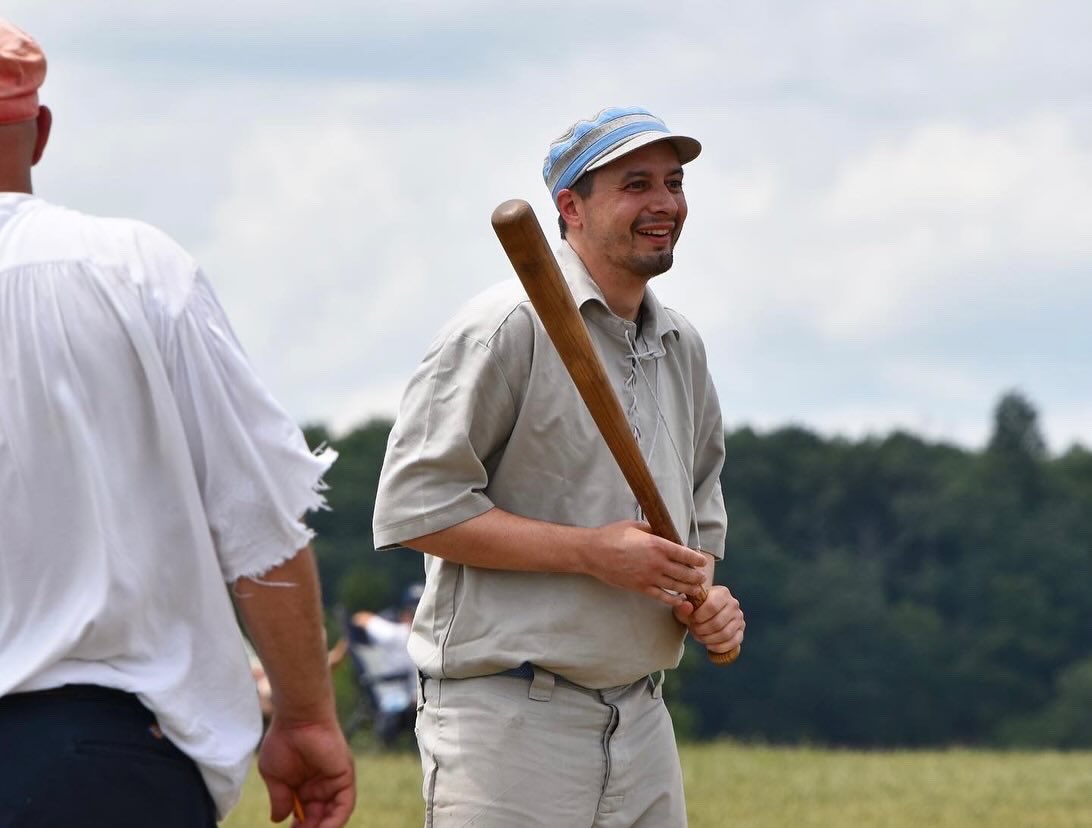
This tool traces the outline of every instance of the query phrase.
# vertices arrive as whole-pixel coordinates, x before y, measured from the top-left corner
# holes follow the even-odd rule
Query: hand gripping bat
[[[654,534],[680,545],[681,540],[637,443],[570,291],[530,205],[524,200],[509,200],[498,206],[492,214],[492,226],[586,406],[638,502]],[[712,662],[723,665],[732,663],[740,654],[740,647],[726,653],[708,653]],[[707,596],[704,589],[689,598],[697,609]]]

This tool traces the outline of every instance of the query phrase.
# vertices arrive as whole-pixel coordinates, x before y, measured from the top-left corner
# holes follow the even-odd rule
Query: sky
[[[478,291],[513,274],[488,221],[494,208],[509,197],[529,200],[552,241],[556,217],[540,173],[547,145],[573,122],[609,105],[642,105],[705,147],[685,173],[690,213],[671,270],[651,283],[661,300],[685,314],[703,333],[727,426],[766,431],[792,424],[853,440],[907,429],[925,438],[978,449],[990,436],[992,410],[1003,393],[1017,389],[1035,405],[1051,451],[1092,443],[1092,122],[1092,5],[1083,0],[764,0],[675,1],[402,0],[398,4],[329,0],[307,7],[279,2],[188,0],[7,0],[3,14],[40,40],[50,63],[42,98],[54,111],[54,135],[33,180],[38,195],[86,212],[140,218],[164,229],[195,255],[211,278],[259,374],[295,419],[343,432],[371,418],[394,416],[402,389],[441,323]]]

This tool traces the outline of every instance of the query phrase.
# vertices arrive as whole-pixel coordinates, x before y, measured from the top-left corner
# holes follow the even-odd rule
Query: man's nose
[[[673,216],[678,213],[679,205],[674,193],[668,188],[666,184],[662,184],[653,188],[652,195],[649,206],[651,211],[662,214]]]

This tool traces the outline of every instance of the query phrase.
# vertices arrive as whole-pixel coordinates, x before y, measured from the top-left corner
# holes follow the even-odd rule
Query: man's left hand
[[[739,602],[726,586],[714,585],[709,587],[706,601],[696,610],[691,602],[684,602],[673,609],[674,615],[679,622],[687,626],[692,636],[711,652],[718,653],[730,652],[742,644],[746,624]]]

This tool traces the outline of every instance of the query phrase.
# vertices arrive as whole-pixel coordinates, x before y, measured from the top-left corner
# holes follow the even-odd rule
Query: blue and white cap
[[[607,164],[647,144],[668,139],[675,145],[681,163],[685,164],[697,157],[701,150],[701,143],[690,137],[671,133],[665,123],[644,109],[636,107],[614,107],[601,110],[594,118],[577,122],[551,144],[543,165],[543,177],[555,203],[559,192],[570,187],[585,173]]]

